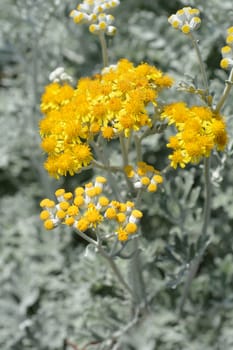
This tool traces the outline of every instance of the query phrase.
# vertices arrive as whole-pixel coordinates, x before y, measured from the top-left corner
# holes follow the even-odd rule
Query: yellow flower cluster
[[[80,24],[85,23],[89,24],[89,31],[94,34],[104,33],[110,36],[115,35],[116,31],[116,27],[112,25],[114,18],[112,15],[105,13],[120,4],[120,0],[85,0],[80,4],[78,5],[77,10],[72,10],[70,14],[76,24]]]
[[[184,34],[188,34],[193,31],[198,29],[201,23],[201,20],[199,16],[200,12],[197,8],[185,7],[184,8],[177,11],[176,14],[172,14],[168,19],[168,21],[172,26],[173,28],[181,30]]]
[[[167,146],[175,151],[169,157],[172,168],[177,168],[178,165],[183,168],[185,167],[187,163],[198,163],[202,157],[208,157],[215,146],[218,150],[222,150],[225,148],[227,141],[226,125],[223,117],[219,114],[215,114],[209,107],[199,106],[188,107],[184,102],[178,102],[166,106],[161,116],[162,119],[166,117],[169,121],[169,124],[174,124],[178,131],[176,135],[170,137]]]
[[[58,189],[55,193],[57,203],[54,201],[47,198],[42,200],[40,204],[43,210],[41,212],[40,217],[44,223],[44,227],[48,230],[52,230],[60,224],[64,224],[82,232],[99,227],[101,223],[106,224],[107,220],[113,228],[113,230],[119,241],[125,241],[129,239],[131,235],[136,233],[138,229],[137,223],[142,216],[142,212],[136,209],[133,202],[128,201],[124,203],[113,200],[111,202],[108,197],[103,194],[104,187],[107,182],[106,178],[101,176],[97,176],[94,183],[90,182],[83,187],[77,187],[73,193],[67,192],[63,189]]]
[[[232,68],[233,68],[233,26],[227,29],[226,45],[221,49],[222,57],[223,57],[220,63],[221,68],[225,69]]]
[[[51,175],[57,177],[65,175],[69,172],[72,176],[82,169],[81,168],[89,165],[93,158],[89,144],[97,134],[101,134],[103,138],[109,140],[118,136],[123,133],[127,137],[131,131],[137,131],[146,126],[151,127],[152,121],[146,108],[149,103],[156,105],[156,101],[159,90],[172,86],[172,79],[156,68],[145,63],[141,64],[136,67],[126,59],[121,59],[115,67],[111,66],[101,74],[97,75],[92,78],[80,78],[76,90],[67,84],[61,85],[54,83],[48,85],[42,97],[41,110],[45,115],[40,124],[40,132],[42,139],[42,149],[48,154],[48,158],[44,166]]]
[[[156,170],[153,166],[149,165],[144,162],[138,162],[137,165],[137,169],[136,167],[135,171],[131,165],[126,166],[124,170],[125,170],[126,174],[128,177],[132,182],[135,189],[145,189],[149,192],[155,192],[157,189],[157,185],[162,183],[163,179],[159,171]]]

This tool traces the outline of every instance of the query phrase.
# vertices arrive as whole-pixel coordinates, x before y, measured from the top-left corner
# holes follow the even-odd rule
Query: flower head
[[[179,165],[182,169],[189,163],[197,163],[204,157],[209,157],[211,151],[215,148],[218,150],[224,150],[227,142],[226,124],[223,117],[219,114],[215,114],[209,107],[199,106],[188,107],[184,102],[178,102],[166,106],[161,116],[162,119],[167,118],[170,124],[174,124],[177,130],[177,134],[170,137],[167,146],[168,147],[173,149],[173,153],[169,157],[172,167],[175,168]]]
[[[226,44],[228,44],[221,48],[222,58],[222,59],[220,63],[221,68],[224,69],[228,69],[233,68],[233,27],[230,27],[227,29]]]
[[[123,134],[127,137],[133,132],[137,132],[146,127],[151,127],[153,122],[146,108],[149,103],[156,105],[159,92],[163,89],[172,86],[172,79],[156,68],[145,63],[135,66],[126,59],[122,59],[114,66],[109,67],[100,74],[90,78],[81,78],[75,89],[67,84],[52,83],[46,87],[41,103],[41,111],[46,115],[40,122],[40,132],[42,139],[41,147],[48,155],[45,167],[50,174],[55,177],[63,176],[67,174],[73,175],[78,172],[84,167],[89,166],[93,158],[92,150],[89,145],[95,136],[99,134],[107,140],[116,138]]]
[[[198,29],[201,23],[201,20],[199,16],[200,12],[198,9],[189,7],[184,7],[184,8],[177,11],[176,14],[172,14],[168,19],[168,21],[172,26],[173,28],[181,30],[184,34],[187,34],[193,31]]]
[[[82,232],[85,232],[90,229],[94,230],[104,223],[109,223],[119,241],[125,241],[129,239],[131,235],[137,233],[138,229],[137,224],[142,216],[142,212],[134,207],[134,203],[127,201],[126,203],[113,200],[111,200],[103,194],[107,181],[105,177],[101,176],[97,176],[94,182],[87,183],[84,187],[77,187],[73,194],[61,188],[55,191],[57,202],[47,199],[43,199],[40,204],[42,208],[40,219],[44,222],[44,226],[47,230],[51,230],[55,228],[60,224],[64,224]]]
[[[132,181],[134,188],[139,189],[144,189],[148,191],[149,192],[155,192],[157,189],[157,185],[162,183],[163,179],[159,171],[158,171],[152,166],[144,162],[138,162],[136,169],[129,165],[125,167],[125,172],[129,179]]]
[[[78,5],[77,9],[71,11],[70,15],[73,19],[76,24],[80,24],[85,23],[89,24],[89,31],[94,34],[104,33],[110,36],[115,35],[116,31],[116,27],[111,24],[114,22],[114,17],[108,13],[111,9],[116,7],[120,4],[120,0],[85,0],[80,4]]]

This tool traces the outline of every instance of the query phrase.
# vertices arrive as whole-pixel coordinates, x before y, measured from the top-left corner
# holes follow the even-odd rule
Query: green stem
[[[131,287],[133,291],[134,297],[134,307],[138,307],[138,305],[142,305],[146,306],[147,304],[147,298],[145,285],[142,273],[142,267],[140,255],[139,243],[138,241],[139,237],[135,237],[130,243],[131,243],[131,248],[134,253],[132,257],[129,261],[129,269],[128,271],[129,275],[129,279],[131,283]]]
[[[201,237],[203,240],[203,246],[196,256],[190,264],[189,269],[187,273],[187,278],[184,287],[179,307],[179,314],[181,315],[187,298],[189,294],[192,282],[195,277],[201,262],[205,251],[207,246],[205,243],[210,218],[211,204],[211,188],[210,173],[210,169],[211,155],[209,158],[205,158],[204,163],[204,167],[205,199],[204,208],[203,221],[201,233]],[[205,92],[205,99],[206,103],[210,106],[209,92],[208,81],[206,72],[203,60],[201,54],[200,49],[196,40],[192,33],[189,34],[195,50],[197,55],[198,60],[200,67],[203,85]]]
[[[212,189],[210,177],[210,170],[211,160],[211,156],[209,157],[204,159],[204,169],[205,189],[205,194],[204,213],[202,231],[202,236],[206,238],[208,226],[209,225],[211,208],[211,195]]]
[[[93,141],[91,144],[95,151],[99,159],[101,159],[102,162],[104,166],[104,169],[106,169],[108,176],[108,181],[111,188],[113,192],[115,197],[117,200],[121,200],[121,196],[118,186],[117,188],[117,184],[116,180],[111,172],[111,167],[109,163],[109,158],[106,149],[104,141],[100,136],[98,139],[98,143]],[[100,144],[101,141],[101,146]]]
[[[123,134],[120,134],[119,138],[121,147],[123,162],[124,167],[128,165],[128,151],[126,147],[124,135],[123,137]]]
[[[117,277],[120,282],[129,293],[130,295],[134,297],[134,294],[132,290],[125,280],[123,276],[115,263],[112,257],[108,255],[102,247],[102,246],[99,245],[98,248],[98,250],[102,257],[103,257],[106,259],[113,271],[115,276]]]
[[[91,169],[93,166],[93,165],[98,168],[101,169],[105,170],[109,170],[113,172],[123,172],[122,167],[114,166],[108,165],[110,166],[108,166],[93,159],[92,161],[92,165]],[[88,167],[84,168],[87,169],[87,168]]]
[[[125,139],[123,134],[120,134],[119,138],[120,142],[121,149],[123,162],[123,168],[129,164],[128,155],[128,150],[126,146]],[[127,185],[131,194],[134,194],[135,192],[133,185],[127,176],[125,172],[124,173],[125,179],[127,183]]]
[[[134,135],[134,139],[136,150],[137,157],[137,161],[140,162],[142,159],[142,154],[141,143],[141,139],[136,135]]]
[[[209,158],[205,158],[204,163],[204,168],[205,190],[205,200],[204,207],[203,222],[201,234],[201,238],[203,239],[203,245],[197,255],[190,264],[189,269],[187,274],[187,278],[185,283],[179,307],[179,315],[182,316],[184,306],[190,291],[193,280],[195,277],[202,260],[204,254],[208,245],[206,242],[206,237],[210,219],[211,205],[211,188],[210,173],[211,155]]]
[[[217,105],[214,110],[216,112],[214,113],[219,113],[226,100],[227,99],[229,94],[232,87],[233,81],[233,69],[231,69],[228,80],[226,80],[225,85],[225,87],[221,97]]]
[[[103,32],[100,32],[99,36],[101,47],[102,52],[103,66],[106,67],[109,65],[108,59],[107,46],[105,35]]]
[[[192,41],[192,43],[196,52],[196,53],[198,60],[201,72],[202,80],[203,81],[203,85],[205,92],[206,101],[208,105],[210,104],[209,99],[208,101],[209,91],[208,80],[206,72],[204,63],[202,58],[200,49],[197,41],[195,37],[194,37],[192,33],[189,34],[189,35]]]
[[[96,247],[98,251],[101,255],[103,257],[106,259],[113,271],[115,276],[117,277],[120,282],[129,293],[133,296],[133,293],[131,289],[124,279],[120,271],[112,258],[106,253],[101,244],[101,241],[97,235],[98,240],[97,241],[93,239],[87,235],[83,232],[75,228],[77,234],[81,237],[88,242],[92,244]]]

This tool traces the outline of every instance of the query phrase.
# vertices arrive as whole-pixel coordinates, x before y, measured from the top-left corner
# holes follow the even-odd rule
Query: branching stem
[[[102,52],[103,66],[106,67],[109,65],[108,58],[107,45],[105,35],[103,32],[100,32],[99,36],[101,47]]]
[[[227,99],[229,94],[232,87],[233,81],[233,67],[230,72],[228,80],[226,80],[225,87],[221,97],[215,109],[214,108],[215,113],[219,113],[226,100]]]

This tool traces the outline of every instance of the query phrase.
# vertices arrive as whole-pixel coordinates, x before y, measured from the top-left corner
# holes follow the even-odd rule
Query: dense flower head
[[[44,226],[47,230],[51,230],[62,224],[72,227],[78,231],[85,232],[89,229],[94,230],[102,224],[108,222],[113,229],[113,233],[117,236],[119,241],[125,241],[129,239],[131,235],[137,233],[138,229],[137,223],[142,216],[142,212],[136,209],[133,202],[127,201],[123,203],[114,200],[110,200],[104,193],[104,191],[107,181],[105,177],[101,176],[97,176],[94,182],[87,183],[84,187],[77,187],[74,191],[74,193],[68,192],[61,188],[56,190],[55,195],[56,201],[51,200],[46,198],[41,201],[40,205],[42,209],[40,216],[41,220],[44,222]]]
[[[89,144],[98,133],[108,141],[122,134],[127,138],[132,131],[136,132],[146,127],[151,127],[153,122],[147,110],[147,106],[150,102],[156,105],[159,91],[172,85],[172,79],[156,68],[146,63],[142,63],[136,67],[126,59],[122,59],[115,65],[104,69],[102,73],[91,78],[87,77],[79,79],[76,89],[67,84],[50,83],[46,88],[41,100],[41,111],[46,115],[40,122],[40,132],[42,139],[41,147],[49,156],[44,166],[51,175],[57,177],[65,175],[69,172],[72,176],[91,163],[93,156]]]
[[[220,63],[221,68],[226,69],[233,68],[233,26],[227,29],[226,44],[221,50],[222,56],[223,57]]]
[[[76,24],[80,24],[85,23],[89,24],[89,31],[95,34],[104,33],[111,36],[116,34],[116,27],[112,25],[114,18],[113,16],[107,13],[111,9],[116,7],[120,4],[120,0],[85,0],[77,6],[77,9],[71,11],[70,15],[73,19]]]
[[[197,8],[185,7],[176,12],[176,14],[172,14],[168,19],[168,21],[172,26],[173,28],[181,30],[184,34],[188,34],[193,31],[198,29],[201,23],[201,20],[199,16],[200,12]]]
[[[189,163],[197,163],[204,157],[209,157],[211,151],[215,148],[218,150],[224,150],[227,143],[226,123],[220,114],[215,114],[209,107],[199,106],[188,107],[184,102],[178,102],[166,106],[161,116],[162,119],[167,118],[169,124],[174,124],[177,130],[177,134],[170,137],[167,146],[173,149],[173,153],[169,157],[172,167],[176,168],[178,165],[183,168]]]
[[[126,174],[133,184],[134,188],[137,189],[144,189],[148,191],[149,192],[155,192],[157,189],[157,185],[162,183],[163,182],[163,178],[158,170],[156,170],[153,166],[141,161],[137,163],[137,166],[135,170],[132,165],[127,165],[124,170]]]

